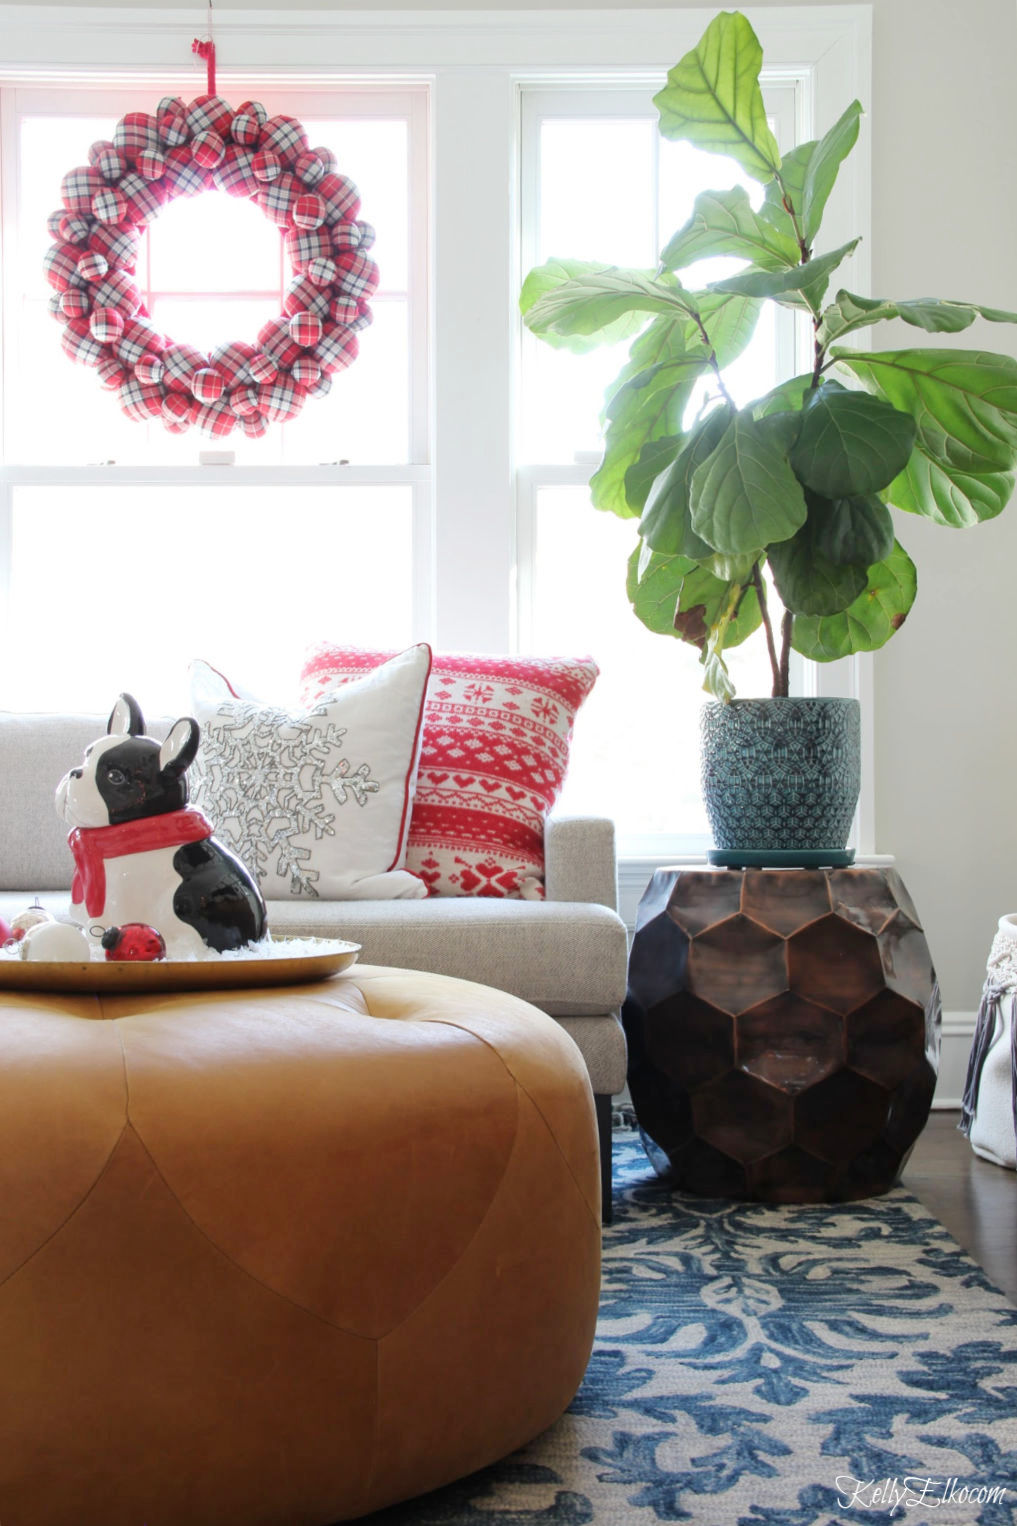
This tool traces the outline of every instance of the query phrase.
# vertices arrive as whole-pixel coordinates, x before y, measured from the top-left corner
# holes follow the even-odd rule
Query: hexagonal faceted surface
[[[925,1011],[917,1003],[885,989],[846,1018],[847,1062],[851,1068],[886,1087],[897,1085],[913,1072],[925,1052]]]
[[[739,912],[742,892],[742,881],[740,873],[725,871],[686,871],[681,874],[681,896],[677,897],[672,893],[668,909],[669,917],[691,937]]]
[[[742,915],[737,915],[706,930],[691,940],[688,956],[688,990],[717,1007],[735,1014],[787,989],[788,979],[784,940]]]
[[[796,1099],[794,1137],[795,1143],[812,1154],[836,1164],[846,1163],[875,1142],[886,1124],[890,1106],[890,1092],[850,1070],[841,1070],[823,1080]]]
[[[815,871],[658,870],[636,931],[630,963],[630,996],[623,1013],[630,1050],[630,1087],[640,1126],[671,1162],[670,1180],[685,1190],[782,1202],[850,1199],[888,1190],[927,1118],[934,1087],[940,1023],[931,959],[912,904],[895,870],[865,868]]]
[[[873,935],[838,916],[830,915],[791,935],[788,941],[788,960],[791,988],[807,999],[840,1013],[852,1011],[883,988],[884,978],[878,943]]]
[[[765,1079],[769,1084],[787,1092],[798,1092],[844,1064],[845,1046],[842,1018],[789,992],[785,992],[737,1016],[736,1022],[738,1067]]]
[[[690,1091],[718,1078],[735,1067],[735,1024],[732,1016],[686,993],[659,1004],[648,1014],[645,1031],[647,1055],[652,1063]]]
[[[745,1164],[773,1153],[792,1140],[792,1105],[787,1095],[742,1071],[733,1071],[701,1090],[692,1098],[692,1118],[697,1135],[723,1153]]]
[[[784,937],[831,912],[831,895],[827,875],[824,871],[750,870],[745,870],[741,908],[744,914],[761,925]]]

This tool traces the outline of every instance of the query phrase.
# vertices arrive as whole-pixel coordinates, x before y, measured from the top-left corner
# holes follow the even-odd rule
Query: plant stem
[[[780,697],[787,697],[789,692],[789,672],[792,630],[794,617],[791,611],[786,610],[782,619],[782,645],[780,661],[780,680],[781,684]]]
[[[699,313],[689,308],[704,343],[708,350],[708,361],[715,373],[718,385],[723,396],[733,410],[736,406],[725,384],[714,346]]]
[[[766,591],[758,561],[754,566],[752,577],[756,591],[767,642],[773,680],[772,697],[782,697],[781,684],[781,673],[774,641],[773,631],[768,609]]]

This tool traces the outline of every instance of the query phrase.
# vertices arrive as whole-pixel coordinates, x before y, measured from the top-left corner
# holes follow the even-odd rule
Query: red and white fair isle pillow
[[[431,895],[542,899],[544,894],[544,823],[563,786],[575,716],[600,671],[592,659],[460,654],[434,655],[426,702],[417,786],[410,824],[405,868],[425,881]],[[310,650],[301,673],[301,698],[310,703],[386,662],[393,654],[323,643]]]

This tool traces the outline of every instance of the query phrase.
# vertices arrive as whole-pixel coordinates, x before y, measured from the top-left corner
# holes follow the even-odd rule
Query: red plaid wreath
[[[62,349],[73,361],[96,369],[103,387],[116,391],[124,414],[143,423],[157,417],[175,435],[193,426],[218,439],[238,428],[250,438],[261,438],[270,422],[296,417],[308,397],[325,395],[333,375],[358,356],[358,332],[372,321],[369,300],[378,285],[378,267],[367,253],[375,241],[372,225],[358,219],[360,203],[356,186],[339,171],[328,148],[310,148],[303,126],[292,117],[270,117],[260,102],[244,102],[236,111],[220,96],[206,93],[186,105],[180,98],[163,98],[154,115],[132,111],[119,122],[111,140],[92,144],[88,165],[72,169],[62,178],[61,205],[47,220],[54,241],[44,260],[52,314],[64,327]],[[206,354],[154,331],[134,278],[140,234],[165,202],[212,188],[253,200],[280,229],[293,274],[280,315],[262,326],[254,343],[235,341]]]

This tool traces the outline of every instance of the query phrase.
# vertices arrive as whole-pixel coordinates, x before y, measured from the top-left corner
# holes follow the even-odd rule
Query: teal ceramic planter
[[[742,700],[705,705],[702,714],[702,787],[716,849],[710,856],[715,863],[756,865],[801,863],[807,867],[850,862],[852,854],[845,848],[860,791],[860,705],[853,699],[782,698]]]

